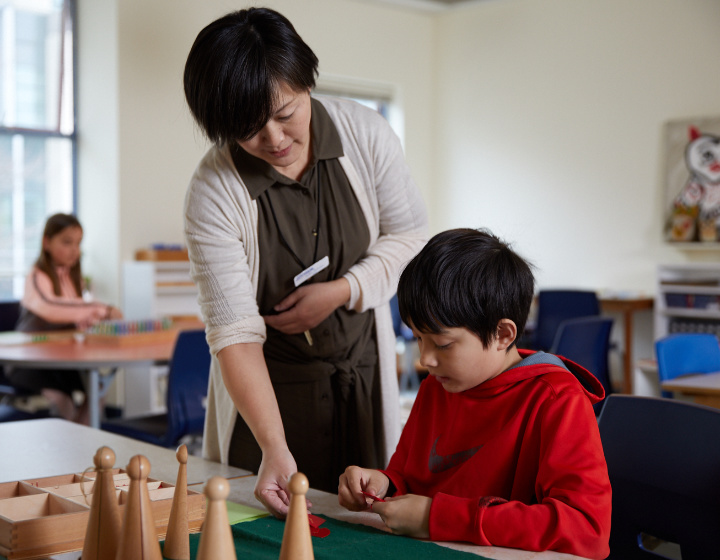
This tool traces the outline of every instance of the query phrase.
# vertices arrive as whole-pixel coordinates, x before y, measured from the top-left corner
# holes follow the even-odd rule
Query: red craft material
[[[321,518],[310,513],[308,513],[308,517],[310,528],[311,536],[322,538],[326,537],[330,534],[330,530],[326,528],[321,528],[320,525],[324,523],[325,519]]]

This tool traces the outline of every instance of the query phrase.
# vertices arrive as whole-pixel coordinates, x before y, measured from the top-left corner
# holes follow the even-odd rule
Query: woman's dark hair
[[[250,8],[228,14],[205,27],[198,35],[189,53],[184,72],[184,89],[187,102],[195,119],[210,141],[218,144],[249,139],[262,129],[276,111],[277,96],[279,85],[286,82],[295,92],[313,89],[318,71],[318,59],[308,45],[301,39],[288,19],[277,12],[266,8]]]
[[[516,324],[518,331],[516,341],[521,335],[526,323],[534,292],[534,279],[530,265],[493,234],[485,230],[455,229],[436,234],[402,272],[398,288],[398,300],[400,313],[403,320],[421,332],[438,333],[448,328],[467,328],[479,337],[484,347],[488,346],[497,334],[497,327],[501,319],[508,318]]]
[[[40,255],[36,261],[35,266],[49,276],[53,285],[53,290],[55,295],[61,295],[61,290],[59,281],[56,270],[49,252],[44,249],[44,239],[50,239],[69,227],[76,227],[82,230],[82,227],[79,221],[74,215],[59,213],[51,216],[47,219],[44,229]],[[82,296],[82,276],[80,260],[70,268],[69,275],[78,296]]]

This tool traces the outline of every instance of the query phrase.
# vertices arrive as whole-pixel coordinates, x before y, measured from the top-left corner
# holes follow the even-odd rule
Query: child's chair
[[[683,375],[708,373],[720,371],[720,343],[715,335],[698,333],[679,333],[667,336],[656,341],[655,345],[658,367],[658,372],[660,383]],[[662,397],[672,398],[672,393],[663,390]]]

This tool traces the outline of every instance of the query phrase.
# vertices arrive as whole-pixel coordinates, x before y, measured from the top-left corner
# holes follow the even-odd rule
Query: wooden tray
[[[0,554],[11,560],[38,558],[82,549],[87,525],[94,481],[96,473],[92,471],[82,474],[72,474],[10,482],[0,484]],[[148,477],[148,486],[158,538],[165,538],[175,488],[172,484]],[[205,496],[198,492],[188,490],[187,508],[190,532],[199,532],[205,515]],[[113,469],[120,510],[123,516],[129,482],[127,472],[122,469]]]

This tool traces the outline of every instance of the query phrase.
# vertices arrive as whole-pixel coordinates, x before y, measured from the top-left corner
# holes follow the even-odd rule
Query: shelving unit
[[[123,262],[122,293],[124,317],[128,320],[136,320],[187,317],[200,317],[200,308],[197,302],[198,292],[190,277],[190,264],[186,251],[167,251],[141,250],[136,253],[137,260]],[[164,412],[168,370],[168,366],[148,366],[142,367],[125,368],[124,379],[123,416],[128,418]]]
[[[190,262],[181,261],[126,261],[123,266],[123,311],[127,319],[140,319],[185,316],[200,316],[200,310],[197,300],[198,292],[190,277]]]
[[[657,274],[657,285],[654,326],[656,339],[677,332],[692,332],[711,333],[720,336],[720,264],[710,263],[698,263],[694,264],[660,265]]]

